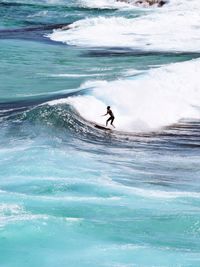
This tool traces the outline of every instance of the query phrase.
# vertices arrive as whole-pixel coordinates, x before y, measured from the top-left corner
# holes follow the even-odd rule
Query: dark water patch
[[[50,40],[50,39],[45,37],[44,35],[49,33],[54,29],[56,29],[69,26],[71,24],[52,24],[50,25],[42,25],[33,27],[29,27],[13,29],[0,30],[0,39],[16,39],[35,40],[42,40],[46,42],[53,43],[55,44],[56,43]]]
[[[30,24],[34,25],[36,21],[38,24],[43,23],[72,23],[78,20],[83,19],[86,17],[93,17],[101,15],[107,15],[109,16],[114,14],[115,10],[97,9],[92,9],[88,7],[80,6],[74,6],[70,4],[47,3],[34,2],[36,3],[29,3],[7,2],[0,2],[0,23],[6,27],[14,27],[17,25],[22,26],[26,26]]]
[[[9,33],[23,32],[41,31],[47,30],[51,30],[61,28],[69,25],[71,24],[53,24],[49,25],[40,25],[36,27],[30,27],[24,28],[12,29],[0,30],[0,34]]]
[[[95,57],[109,57],[132,56],[136,57],[151,56],[155,56],[170,57],[174,56],[175,57],[188,57],[189,59],[194,58],[198,58],[200,57],[200,53],[196,52],[186,52],[188,51],[182,52],[173,52],[153,51],[146,51],[137,49],[125,48],[109,48],[109,47],[105,49],[99,48],[94,48],[90,50],[83,53],[82,56]]]
[[[49,101],[56,100],[63,98],[65,98],[79,94],[79,95],[83,94],[82,90],[75,90],[75,91],[63,94],[57,95],[43,96],[31,98],[26,99],[22,100],[7,102],[1,102],[0,105],[0,117],[4,117],[10,115],[11,115],[17,112],[21,112],[29,109],[42,104]]]
[[[30,3],[30,4],[23,3],[17,2],[5,2],[1,1],[0,3],[0,7],[14,7],[12,6],[16,7],[20,6],[24,6],[28,5],[29,6],[34,5]]]
[[[179,151],[183,151],[185,152],[187,148],[190,152],[192,147],[194,152],[199,149],[200,145],[200,120],[190,121],[189,120],[185,121],[183,120],[178,123],[164,128],[155,134],[155,140],[160,150],[161,148],[172,151],[170,150]]]
[[[166,134],[179,135],[180,132],[183,134],[181,135],[186,137],[191,136],[200,136],[200,120],[197,119],[195,120],[190,119],[192,120],[182,120],[177,123],[167,127],[165,127],[163,134]]]
[[[54,11],[59,11],[64,12],[62,11],[73,12],[89,12],[93,11],[94,12],[93,15],[97,15],[103,13],[109,13],[109,14],[114,12],[118,9],[114,8],[112,9],[108,8],[104,8],[81,6],[70,6],[66,4],[67,5],[62,5],[43,3],[29,3],[11,2],[0,2],[0,7],[2,8],[6,8],[6,9],[14,7],[16,8],[20,8],[25,7],[23,8],[37,9],[43,10]]]
[[[33,3],[33,2],[28,3],[24,2],[9,2],[1,1],[0,3],[0,7],[7,7],[5,8],[12,7],[21,7],[19,8],[24,7],[42,7],[46,8],[44,7],[50,8],[55,6],[57,5],[54,5],[46,3],[41,3],[37,2]],[[61,7],[63,7],[62,4]]]
[[[109,12],[118,10],[118,9],[113,7],[112,9],[110,8],[89,7],[85,6],[71,6],[69,3],[67,4],[50,3],[46,2],[46,3],[37,2],[33,3],[17,2],[7,2],[1,1],[0,3],[0,7],[7,7],[5,8],[12,7],[29,7],[31,8],[38,7],[50,10],[57,10],[61,9],[63,12],[63,10],[72,11],[89,11],[93,10],[101,13],[107,11]]]

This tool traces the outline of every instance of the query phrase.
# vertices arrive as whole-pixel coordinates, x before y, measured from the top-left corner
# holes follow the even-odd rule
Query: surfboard
[[[97,124],[94,124],[94,127],[102,130],[113,131],[111,129]]]

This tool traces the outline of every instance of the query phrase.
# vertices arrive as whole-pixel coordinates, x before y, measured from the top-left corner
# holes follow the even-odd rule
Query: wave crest
[[[109,82],[105,81],[93,82],[88,82],[84,86],[94,88],[91,94],[87,95],[71,97],[65,100],[68,104],[73,105],[86,120],[93,121],[101,124],[105,122],[106,118],[101,116],[106,110],[106,105],[111,105],[115,115],[115,124],[119,130],[132,132],[139,131],[150,131],[176,123],[182,119],[199,119],[200,115],[200,92],[198,79],[200,64],[200,60],[193,60],[188,62],[172,64],[158,69],[153,69],[146,73],[133,79],[126,79]]]
[[[200,52],[199,26],[200,22],[199,14],[197,13],[196,9],[187,10],[187,6],[183,5],[174,5],[152,13],[135,18],[115,17],[100,17],[83,19],[72,24],[68,30],[54,30],[53,33],[48,35],[51,40],[65,43],[71,45],[91,47],[126,47],[134,49],[138,49],[148,51],[166,51],[181,52],[179,51],[187,52]]]

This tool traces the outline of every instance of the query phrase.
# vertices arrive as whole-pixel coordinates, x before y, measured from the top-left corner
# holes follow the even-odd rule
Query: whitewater
[[[200,2],[196,0],[170,0],[162,7],[153,6],[148,7],[111,0],[1,0],[0,5],[0,207],[0,267],[59,267],[63,266],[86,267],[200,267],[200,218],[199,214],[200,194],[200,90],[199,81],[200,59]],[[115,115],[115,129],[105,131],[94,127],[95,124],[105,125],[107,117],[103,117],[109,104]]]
[[[199,60],[181,63],[146,71],[135,77],[130,77],[126,79],[120,76],[118,80],[109,82],[103,81],[88,82],[80,87],[94,87],[92,95],[78,98],[69,99],[66,101],[74,105],[81,115],[89,120],[98,122],[102,124],[103,122],[99,115],[99,110],[105,110],[107,105],[112,105],[118,119],[117,125],[120,130],[129,131],[135,131],[150,130],[175,123],[182,119],[193,118],[199,118],[199,101],[200,93],[198,83]],[[189,8],[187,2],[181,1],[170,1],[170,4],[163,8],[157,9],[153,8],[152,12],[148,12],[143,15],[133,19],[119,16],[89,18],[78,21],[69,26],[66,30],[55,30],[52,34],[48,35],[52,40],[62,42],[70,45],[91,47],[92,48],[131,49],[136,53],[148,51],[181,53],[186,52],[199,52],[199,17],[198,13],[199,3],[196,1],[192,1]],[[107,8],[107,3],[101,1],[93,4],[89,1],[85,1],[90,7]],[[130,3],[129,8],[135,8]],[[113,3],[113,9],[117,3]]]
[[[131,132],[159,130],[161,128],[178,122],[183,119],[198,119],[200,116],[200,92],[198,78],[200,66],[200,60],[194,62],[180,63],[173,64],[169,66],[151,70],[146,73],[142,73],[136,78],[122,79],[110,82],[104,81],[87,82],[81,86],[82,90],[89,88],[93,92],[89,95],[85,96],[77,96],[50,102],[49,104],[67,103],[73,105],[80,114],[89,121],[96,122],[100,124],[104,124],[105,118],[100,117],[100,112],[106,110],[106,105],[111,104],[117,119],[116,124],[118,130]]]

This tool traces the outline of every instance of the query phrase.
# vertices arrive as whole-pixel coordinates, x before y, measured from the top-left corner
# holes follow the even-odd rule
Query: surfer
[[[106,124],[107,127],[109,120],[110,122],[110,123],[115,129],[115,125],[114,127],[113,122],[115,118],[113,113],[111,109],[110,110],[110,106],[107,106],[107,113],[102,116],[110,115],[111,116],[107,119]]]

